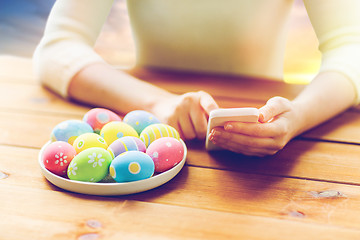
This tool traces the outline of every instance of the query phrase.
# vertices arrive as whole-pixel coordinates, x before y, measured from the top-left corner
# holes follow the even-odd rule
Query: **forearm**
[[[133,110],[140,109],[146,110],[151,112],[153,107],[157,102],[162,101],[172,95],[171,93],[165,90],[148,83],[135,78],[104,63],[97,63],[86,67],[73,77],[69,86],[68,93],[71,98],[81,102],[96,106],[100,106],[108,108],[120,113],[126,113]]]
[[[296,121],[297,126],[294,132],[294,137],[309,129],[318,125],[342,112],[354,104],[355,94],[356,96],[355,89],[350,81],[342,74],[335,72],[323,72],[316,76],[314,80],[292,101],[297,112]]]

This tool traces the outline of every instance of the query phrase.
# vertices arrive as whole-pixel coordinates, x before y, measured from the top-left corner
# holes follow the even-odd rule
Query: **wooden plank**
[[[0,55],[0,82],[12,82],[32,84],[38,84],[37,80],[36,79],[33,74],[32,63],[30,58],[26,58],[8,55]]]
[[[233,77],[225,76],[234,88],[230,88],[222,84],[223,80],[222,76],[204,75],[183,73],[164,72],[136,69],[129,72],[132,74],[153,83],[170,90],[180,93],[199,90],[206,86],[205,90],[215,95],[221,107],[239,107],[250,106],[259,107],[263,105],[267,99],[275,95],[280,95],[291,98],[297,94],[303,87],[303,85],[286,84],[282,82],[274,82],[258,79],[247,79],[243,77]],[[0,79],[6,79],[0,83],[0,108],[25,111],[30,110],[52,112],[50,113],[77,114],[82,115],[90,107],[72,103],[62,99],[41,87],[34,80],[32,76],[30,59],[7,56],[0,56],[1,69],[0,74]],[[359,124],[360,120],[359,111],[348,111],[343,114],[312,130],[301,136],[309,138],[356,143],[360,143],[360,138],[356,136],[360,134]],[[27,83],[36,83],[32,86],[13,83]],[[21,81],[7,78],[12,77],[21,79]],[[259,92],[254,96],[252,92]],[[20,69],[22,71],[14,71]]]
[[[0,109],[21,112],[40,112],[48,114],[51,113],[55,113],[61,115],[66,115],[70,117],[74,117],[81,118],[90,108],[89,106],[85,106],[71,102],[61,98],[40,86],[41,85],[34,85],[14,83],[0,82]]]
[[[305,179],[313,179],[346,183],[360,185],[360,147],[355,145],[335,143],[322,142],[298,140],[293,140],[281,151],[275,155],[261,158],[245,156],[227,151],[210,152],[206,152],[204,148],[204,144],[199,142],[193,142],[189,144],[187,163],[192,166],[197,166],[261,174],[302,178]]]
[[[125,201],[113,198],[91,200],[67,194],[38,190],[31,191],[18,187],[6,187],[0,186],[2,193],[6,193],[3,198],[8,201],[0,206],[1,215],[0,228],[8,230],[2,232],[1,236],[5,239],[118,239],[246,239],[260,240],[265,239],[330,239],[334,238],[345,239],[357,239],[360,235],[360,231],[356,229],[341,228],[305,222],[293,221],[230,213],[160,204],[146,203],[137,201],[125,200]],[[33,201],[23,201],[29,198]],[[14,195],[19,196],[13,199]],[[12,206],[21,206],[16,208]]]
[[[211,95],[219,97],[226,97],[241,98],[265,101],[274,96],[282,96],[291,99],[295,97],[304,87],[306,85],[294,84],[289,84],[281,81],[268,79],[257,77],[242,76],[220,75],[201,73],[189,73],[170,71],[164,71],[145,69],[135,69],[137,68],[126,71],[130,74],[134,76],[176,93],[180,93],[203,90],[209,92]]]
[[[187,142],[189,151],[188,160],[188,164],[199,166],[247,172],[271,174],[279,176],[285,176],[315,179],[326,179],[330,181],[342,182],[356,184],[360,184],[360,148],[356,145],[296,140],[292,140],[281,153],[280,151],[277,155],[264,158],[253,158],[229,152],[209,153],[204,150],[204,141],[195,141]],[[0,134],[0,144],[11,145],[35,148],[40,149],[50,138],[50,133],[55,126],[62,121],[70,119],[68,116],[23,114],[13,113],[6,113],[0,112],[0,124],[3,128]]]
[[[67,116],[38,115],[40,114],[13,113],[0,112],[0,124],[2,127],[2,131],[0,131],[0,144],[12,145],[19,146],[32,147],[39,148],[49,140],[52,129],[59,123],[69,119],[74,119]]]
[[[347,111],[342,114],[319,126],[309,131],[302,135],[303,137],[316,139],[320,139],[332,141],[339,141],[343,142],[360,144],[360,115],[358,111]]]
[[[169,71],[162,71],[146,69],[131,69],[125,71],[129,74],[174,92],[181,93],[192,91],[204,90],[216,96],[220,96],[252,99],[259,100],[266,100],[273,96],[280,95],[288,98],[292,98],[298,94],[303,89],[304,85],[288,84],[278,80],[275,81],[268,79],[257,77],[231,76],[227,75],[217,75],[202,73],[189,73]],[[7,82],[18,82],[38,84],[33,74],[32,70],[31,59],[0,55],[0,80]],[[223,84],[225,80],[228,84]]]
[[[13,111],[26,112],[38,112],[60,114],[64,116],[75,117],[81,119],[85,112],[89,110],[92,106],[86,106],[67,101],[61,98],[38,85],[6,83],[0,82],[0,109]],[[307,132],[301,136],[306,138],[319,139],[330,141],[338,141],[352,143],[360,143],[360,112],[350,110]],[[220,107],[260,107],[266,103],[261,100],[237,99],[226,97],[216,97]]]
[[[32,111],[48,113],[57,113],[69,115],[81,116],[93,106],[88,105],[84,105],[63,99],[39,85],[34,85],[14,83],[0,82],[0,109],[15,111]],[[216,98],[220,107],[261,107],[265,102],[256,100],[242,99],[235,99],[224,97]]]
[[[186,166],[175,178],[166,184],[150,191],[134,195],[116,197],[117,200],[134,200],[218,211],[285,219],[347,227],[348,228],[360,229],[358,225],[360,218],[360,186],[323,182],[304,179],[288,178],[238,172],[234,170],[230,171],[199,167]],[[0,180],[0,188],[5,188],[4,193],[9,188],[17,189],[31,195],[40,190],[46,190],[50,192],[61,190],[47,182],[41,174],[37,162],[37,153],[36,149],[30,149],[1,146],[0,163],[0,171],[9,176]],[[61,193],[65,196],[69,195],[72,202],[72,198],[88,198],[96,200],[104,200],[108,198],[86,196],[81,194]],[[1,196],[0,201],[5,201],[9,205],[5,208],[12,209],[16,206]],[[69,207],[68,211],[78,212],[77,204]],[[42,196],[40,195],[34,199],[30,197],[33,201],[41,201]],[[15,214],[20,214],[23,210],[19,209]],[[44,208],[42,211],[47,212]]]

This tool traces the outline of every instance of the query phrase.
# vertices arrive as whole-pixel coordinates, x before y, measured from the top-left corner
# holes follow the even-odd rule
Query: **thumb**
[[[269,99],[265,105],[259,109],[259,122],[260,122],[264,123],[269,121],[278,115],[290,110],[290,102],[288,99],[281,97],[274,97],[270,99]]]
[[[199,91],[198,93],[200,94],[200,104],[204,110],[207,114],[208,116],[210,112],[211,111],[215,109],[218,109],[219,107],[218,105],[211,95],[203,91]]]

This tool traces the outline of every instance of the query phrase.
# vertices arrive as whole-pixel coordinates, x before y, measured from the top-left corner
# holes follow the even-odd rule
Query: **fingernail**
[[[211,133],[210,133],[208,137],[210,141],[212,141],[214,137]]]
[[[225,126],[225,130],[232,130],[233,129],[233,125],[229,124],[226,124]]]
[[[220,136],[221,134],[221,132],[219,131],[213,130],[213,134],[211,135],[216,136]]]
[[[260,112],[259,116],[258,120],[259,118],[259,122],[266,122],[264,121],[265,119],[265,118],[263,114],[261,113]]]

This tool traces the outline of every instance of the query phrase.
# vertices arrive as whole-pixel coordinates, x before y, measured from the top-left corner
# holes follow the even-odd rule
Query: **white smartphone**
[[[210,141],[209,142],[208,135],[209,135],[211,130],[215,127],[222,126],[227,122],[231,121],[248,122],[255,123],[253,122],[258,122],[259,114],[259,112],[257,108],[228,108],[224,109],[217,109],[210,112],[208,125],[206,139],[206,144],[205,146],[207,150],[217,150],[221,149],[221,148],[217,146]]]

